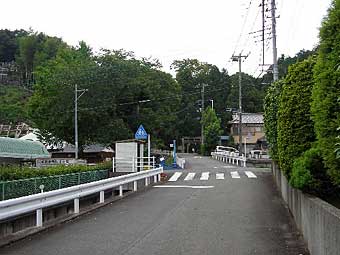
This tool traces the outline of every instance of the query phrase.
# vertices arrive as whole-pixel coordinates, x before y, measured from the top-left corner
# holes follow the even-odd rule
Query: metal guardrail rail
[[[246,161],[247,161],[246,157],[242,156],[239,156],[233,153],[216,152],[212,152],[211,154],[212,158],[226,163],[237,165],[241,166],[246,167]]]
[[[3,220],[22,215],[28,213],[36,211],[36,226],[40,228],[43,224],[43,215],[42,210],[48,207],[57,205],[74,199],[74,213],[79,213],[79,199],[92,194],[99,193],[100,196],[99,203],[104,203],[104,191],[113,188],[119,187],[119,196],[123,196],[123,184],[133,183],[133,190],[137,192],[137,181],[140,180],[145,179],[145,185],[148,185],[151,177],[153,177],[155,182],[160,181],[160,175],[163,171],[162,167],[150,170],[134,173],[102,180],[61,189],[33,195],[12,199],[0,202],[0,220]]]

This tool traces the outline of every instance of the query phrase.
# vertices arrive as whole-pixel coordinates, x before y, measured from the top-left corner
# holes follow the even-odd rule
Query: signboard
[[[136,133],[135,134],[135,139],[142,140],[146,140],[148,138],[148,134],[147,133],[142,125],[140,125]]]

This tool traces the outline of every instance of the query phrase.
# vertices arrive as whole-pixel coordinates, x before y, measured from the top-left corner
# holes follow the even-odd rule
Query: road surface
[[[97,255],[102,254],[123,255],[174,255],[178,254],[193,255],[204,254],[208,255],[235,254],[290,254],[295,255],[308,253],[287,209],[275,188],[270,170],[243,168],[227,165],[209,158],[191,155],[187,155],[188,169],[181,171],[169,171],[170,181],[142,192],[137,193],[92,212],[75,220],[0,249],[0,254],[27,255],[44,255],[49,254],[82,255],[86,254]]]

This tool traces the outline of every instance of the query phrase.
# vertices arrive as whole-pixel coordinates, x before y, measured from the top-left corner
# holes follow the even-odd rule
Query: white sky
[[[242,49],[244,53],[252,52],[243,65],[243,71],[256,75],[261,74],[258,66],[260,62],[261,43],[254,43],[261,38],[254,39],[247,33],[261,29],[260,0],[95,0],[60,0],[56,1],[40,0],[3,0],[1,4],[0,29],[27,29],[31,27],[35,30],[53,36],[62,37],[64,41],[75,46],[79,40],[84,40],[96,50],[101,48],[118,49],[122,48],[133,51],[139,56],[158,58],[167,72],[173,60],[187,58],[194,58],[216,65],[220,68],[226,68],[231,74],[237,71],[238,65],[229,61],[234,51],[237,55]],[[277,22],[277,38],[278,56],[282,54],[294,56],[300,49],[310,49],[318,43],[318,30],[322,19],[326,14],[332,0],[277,0],[277,15],[281,15]],[[272,63],[271,40],[265,55],[267,64]],[[243,23],[247,15],[247,21],[242,30]],[[238,41],[241,29],[243,33]],[[271,24],[268,18],[266,24]]]

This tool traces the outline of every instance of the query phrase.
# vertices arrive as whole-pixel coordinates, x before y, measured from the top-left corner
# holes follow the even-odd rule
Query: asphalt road
[[[0,254],[30,255],[79,254],[147,255],[163,254],[161,255],[234,254],[308,254],[300,236],[287,209],[275,188],[270,171],[261,169],[247,169],[227,166],[226,164],[205,157],[187,156],[188,169],[181,171],[168,171],[170,177],[176,172],[182,172],[181,176],[172,178],[173,181],[132,195],[65,224],[21,241],[15,243],[10,246],[0,249]],[[249,178],[244,171],[250,171],[257,178]],[[165,185],[178,186],[176,187],[166,187]],[[201,174],[206,171],[210,174]]]

